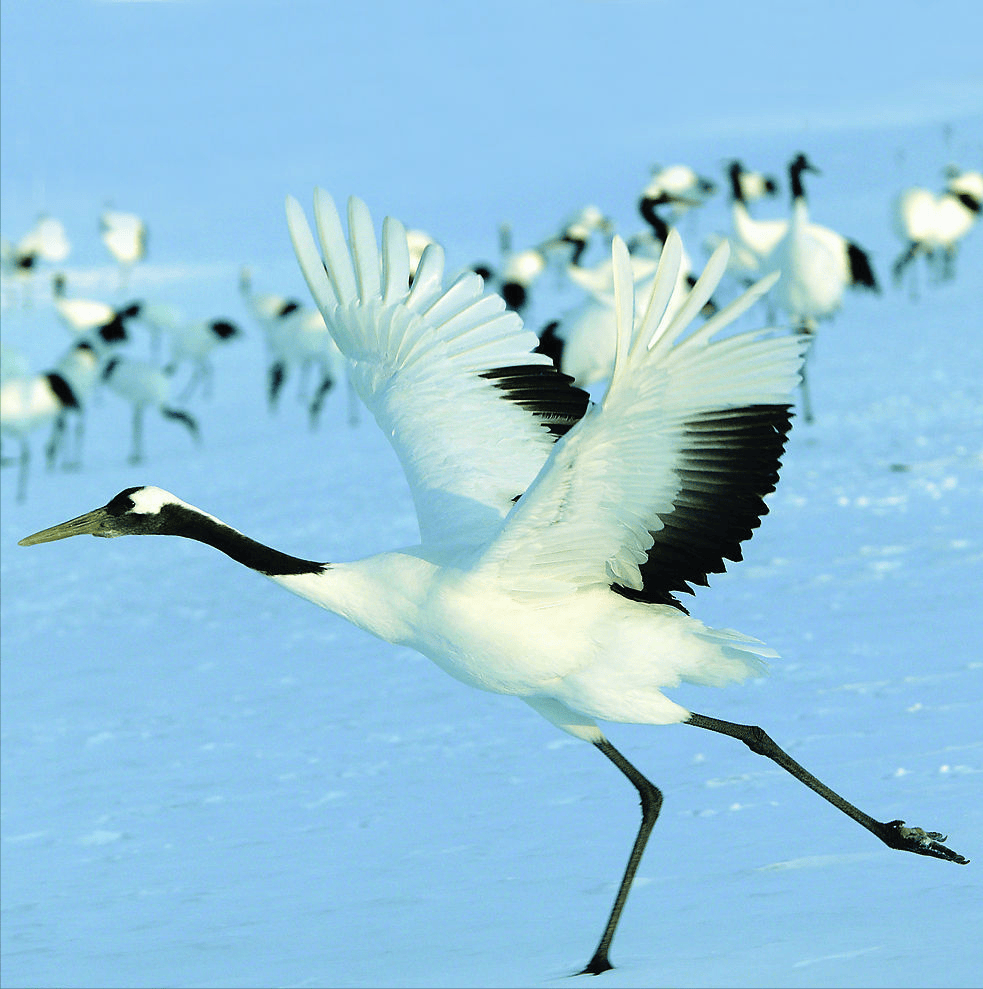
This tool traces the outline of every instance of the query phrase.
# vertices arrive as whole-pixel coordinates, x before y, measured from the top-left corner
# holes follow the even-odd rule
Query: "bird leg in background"
[[[57,465],[58,455],[64,442],[64,437],[66,426],[66,422],[64,413],[60,413],[55,419],[52,430],[47,444],[45,448],[46,462],[48,470],[53,470]]]
[[[692,713],[685,723],[733,737],[743,742],[753,751],[770,759],[793,776],[864,827],[890,847],[955,862],[959,864],[967,864],[969,860],[941,844],[948,838],[937,832],[926,832],[922,829],[905,827],[903,821],[879,822],[862,812],[809,773],[774,742],[760,727],[736,724]]]
[[[30,459],[30,449],[26,437],[20,437],[21,447],[20,455],[18,459],[18,478],[16,499],[19,504],[26,500],[27,490],[27,482]],[[9,461],[5,460],[2,462],[6,463]]]
[[[810,340],[810,347],[803,362],[800,372],[801,377],[800,390],[802,399],[803,417],[805,422],[812,423],[814,419],[807,375],[807,366],[814,339],[814,326],[806,322],[796,331],[802,336]]]
[[[268,390],[268,407],[270,412],[276,411],[279,395],[285,379],[286,373],[286,368],[283,361],[277,361],[269,367]]]
[[[629,891],[649,837],[658,817],[663,800],[661,791],[656,787],[619,753],[606,739],[593,743],[604,755],[614,763],[637,789],[641,799],[642,821],[630,855],[628,863],[608,921],[597,948],[587,965],[579,974],[597,975],[613,968],[608,956],[609,949]]]
[[[912,241],[904,252],[895,261],[892,269],[895,285],[900,288],[902,284],[905,270],[911,262],[915,259],[922,249],[918,242]],[[911,283],[914,290],[914,278]],[[912,299],[916,298],[913,292]]]
[[[316,389],[309,405],[309,423],[311,430],[316,429],[320,413],[326,397],[334,385],[334,381],[330,373],[325,373]]]
[[[131,453],[128,459],[128,463],[135,465],[142,462],[143,408],[141,405],[134,405],[132,416],[132,448]]]

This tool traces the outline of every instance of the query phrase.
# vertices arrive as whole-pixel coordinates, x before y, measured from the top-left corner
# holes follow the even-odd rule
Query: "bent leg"
[[[629,858],[610,916],[595,953],[580,974],[591,974],[596,975],[613,968],[608,956],[611,943],[629,891],[647,842],[659,814],[662,803],[662,793],[630,763],[620,753],[610,742],[603,738],[594,744],[609,760],[613,762],[637,789],[641,800],[642,821]]]

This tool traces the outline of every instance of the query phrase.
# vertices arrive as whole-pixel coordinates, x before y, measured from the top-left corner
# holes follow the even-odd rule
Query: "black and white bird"
[[[240,292],[248,308],[265,335],[268,355],[267,382],[267,404],[271,413],[276,411],[286,381],[294,370],[300,379],[301,397],[307,406],[309,426],[316,428],[327,395],[343,377],[347,379],[347,368],[320,311],[294,298],[271,294],[258,294],[253,291],[250,270],[246,266],[240,272]],[[357,424],[359,417],[357,397],[349,383],[348,404],[348,420],[350,425]],[[420,242],[408,237],[408,249],[411,259],[411,273],[413,252]]]
[[[299,371],[303,398],[307,401],[312,423],[316,421],[315,404],[320,396],[331,388],[333,383],[329,370],[323,366],[327,358],[321,354],[320,338],[328,336],[319,313],[296,298],[272,293],[257,293],[253,288],[251,270],[245,266],[240,270],[239,291],[248,310],[262,331],[266,340],[268,357],[267,376],[267,404],[271,413],[277,410],[281,393],[291,369],[295,366]],[[312,370],[322,371],[314,387],[314,399],[306,398],[307,377]]]
[[[24,501],[27,494],[31,455],[31,435],[45,427],[51,427],[45,450],[48,468],[54,467],[63,444],[69,416],[74,416],[76,421],[74,458],[69,459],[65,466],[76,467],[81,461],[84,404],[98,381],[99,361],[96,349],[84,339],[73,345],[54,367],[40,374],[17,374],[5,369],[0,387],[0,434],[9,440],[16,440],[20,448],[18,461],[17,501]]]
[[[30,435],[43,427],[50,426],[50,434],[45,446],[45,459],[49,470],[57,466],[60,456],[65,469],[81,468],[87,406],[100,381],[103,362],[111,347],[97,336],[91,341],[83,337],[70,346],[52,367],[40,374],[30,374],[26,364],[5,346],[2,375],[3,398],[0,404],[0,429],[6,437],[16,439],[20,445],[18,486],[18,501],[26,498],[30,458]],[[74,423],[71,450],[66,437],[70,420]]]
[[[35,270],[40,262],[59,264],[66,260],[71,252],[71,244],[63,224],[60,220],[42,213],[33,227],[13,244],[4,243],[4,267],[11,272],[29,272]]]
[[[67,292],[67,277],[63,272],[57,272],[52,279],[52,294],[55,308],[63,324],[72,334],[84,334],[112,320],[116,314],[116,307],[105,301],[79,297],[70,297]]]
[[[251,314],[264,330],[302,307],[303,303],[296,298],[273,293],[257,293],[253,287],[252,272],[248,266],[244,266],[240,269],[239,282],[239,291],[244,303]]]
[[[768,254],[767,269],[784,261],[787,270],[780,279],[775,291],[777,299],[791,318],[821,319],[831,315],[841,306],[844,288],[880,291],[868,251],[840,233],[811,221],[803,177],[807,171],[819,175],[819,170],[801,153],[789,163],[789,176],[792,204],[792,215],[781,238]]]
[[[218,348],[241,337],[243,333],[236,323],[224,317],[189,321],[181,320],[166,327],[165,330],[170,339],[170,354],[164,369],[168,375],[175,375],[184,365],[190,365],[191,372],[178,396],[180,400],[189,399],[200,386],[205,397],[211,397],[214,381],[213,353]]]
[[[947,181],[944,189],[938,196],[925,187],[911,187],[901,193],[894,204],[893,219],[896,232],[905,243],[905,248],[894,262],[893,273],[896,283],[900,284],[906,271],[918,256],[924,256],[940,280],[952,279],[955,273],[955,260],[960,243],[977,223],[983,203],[983,174],[951,167],[946,174]]]
[[[107,342],[121,342],[127,337],[127,323],[141,315],[142,305],[139,301],[133,301],[124,306],[118,307],[101,300],[67,296],[67,279],[64,273],[58,272],[52,277],[52,295],[56,311],[66,329],[76,337],[86,337],[99,336]]]
[[[292,314],[277,327],[278,331],[270,341],[271,348],[277,356],[273,377],[282,384],[288,367],[295,366],[299,368],[303,388],[305,377],[313,375],[314,384],[307,402],[309,425],[313,430],[318,426],[325,401],[329,393],[344,379],[347,387],[347,420],[349,425],[357,425],[360,417],[359,400],[348,376],[348,366],[326,325],[323,315],[317,308],[305,306]]]
[[[674,164],[667,166],[656,165],[652,169],[652,174],[642,193],[642,198],[656,199],[663,195],[669,198],[673,205],[672,224],[677,224],[684,215],[694,208],[703,205],[716,191],[716,183],[708,177],[700,174],[690,166],[685,164]]]
[[[763,219],[752,217],[747,206],[754,197],[748,195],[748,188],[759,188],[766,180],[748,178],[761,174],[748,172],[741,161],[734,159],[727,164],[727,172],[731,222],[731,229],[727,236],[731,249],[728,273],[737,280],[747,285],[762,275],[762,261],[768,256],[788,230],[788,220],[783,218]],[[703,242],[709,250],[715,250],[723,238],[719,235],[712,235]]]
[[[47,456],[49,467],[55,466],[57,456],[65,447],[69,417],[74,420],[74,439],[72,451],[65,457],[63,466],[68,469],[79,469],[82,464],[82,451],[87,407],[101,380],[102,368],[107,350],[106,346],[83,339],[71,346],[55,365],[54,370],[68,386],[74,402],[65,403],[55,419],[47,449]]]
[[[798,154],[788,166],[792,203],[792,214],[784,233],[762,261],[762,271],[780,274],[770,300],[783,313],[794,330],[809,338],[814,335],[818,322],[830,318],[840,311],[847,287],[879,291],[868,253],[857,244],[829,228],[811,222],[803,178],[805,172],[819,173],[804,154]],[[813,419],[805,366],[802,375],[803,414],[807,422]]]
[[[67,300],[83,302],[83,310],[91,303],[92,308],[87,316],[78,319],[75,340],[53,367],[38,375],[28,374],[26,369],[11,369],[5,353],[3,376],[5,390],[3,419],[5,435],[17,437],[21,445],[19,490],[21,498],[25,497],[30,456],[28,436],[43,425],[51,424],[51,434],[46,446],[46,458],[49,469],[55,466],[59,455],[64,451],[69,420],[74,419],[74,448],[65,458],[63,466],[74,470],[81,466],[86,406],[101,380],[106,362],[130,339],[128,325],[141,311],[140,303],[135,303],[118,310],[92,300]]]
[[[33,227],[14,243],[0,237],[0,271],[13,278],[22,294],[22,302],[26,304],[30,301],[29,289],[34,277],[43,263],[59,264],[66,260],[71,252],[71,245],[64,226],[60,220],[42,213]]]
[[[53,424],[62,410],[76,406],[76,400],[69,387],[62,377],[53,372],[47,372],[39,375],[7,378],[0,383],[0,435],[6,440],[14,440],[19,444],[18,473],[16,496],[18,502],[26,499],[31,456],[30,447],[30,435],[43,427]],[[3,461],[4,465],[13,462],[5,457]]]
[[[428,247],[409,291],[406,231],[391,217],[383,223],[381,252],[367,207],[355,198],[348,202],[348,238],[331,198],[318,190],[314,200],[319,249],[298,202],[287,199],[288,223],[304,276],[342,352],[350,362],[356,387],[400,458],[417,508],[421,544],[347,563],[324,563],[271,549],[158,487],[127,488],[102,507],[21,540],[27,546],[75,535],[171,534],[207,542],[244,566],[385,640],[414,648],[466,685],[519,698],[558,728],[588,743],[622,772],[641,797],[642,820],[604,932],[583,973],[598,974],[611,968],[610,947],[633,878],[662,804],[662,793],[610,743],[597,721],[687,725],[732,736],[778,764],[891,847],[963,863],[939,834],[871,818],[815,779],[760,729],[692,713],[662,692],[682,681],[720,687],[759,674],[771,649],[739,632],[709,627],[688,613],[676,596],[725,568],[768,510],[762,497],[774,489],[791,417],[790,403],[806,347],[798,335],[762,331],[717,335],[766,288],[762,284],[688,334],[692,320],[726,265],[726,247],[711,259],[690,300],[672,315],[665,314],[679,266],[679,239],[670,236],[651,295],[635,308],[628,250],[618,237],[612,246],[619,329],[616,366],[603,401],[593,406],[545,357],[531,352],[537,337],[469,272],[445,286],[441,248]]]
[[[184,426],[196,443],[200,440],[200,431],[196,418],[186,411],[171,404],[172,379],[163,369],[152,363],[130,356],[117,355],[109,358],[102,371],[102,379],[108,389],[131,406],[131,450],[127,461],[133,465],[144,461],[144,420],[147,409],[155,410],[166,420],[177,422]]]

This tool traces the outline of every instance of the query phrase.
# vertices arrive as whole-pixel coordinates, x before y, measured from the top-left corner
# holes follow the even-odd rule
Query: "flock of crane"
[[[3,343],[0,435],[20,445],[18,458],[5,456],[4,464],[18,464],[17,498],[26,498],[32,435],[47,428],[45,458],[49,469],[81,466],[85,409],[98,386],[114,392],[132,407],[130,462],[145,458],[143,418],[149,409],[186,428],[193,441],[201,437],[196,415],[183,404],[200,389],[207,398],[212,387],[214,349],[242,335],[231,317],[190,320],[174,305],[139,299],[120,305],[70,295],[63,268],[72,248],[62,223],[45,215],[14,244],[3,240],[3,278],[22,289],[51,268],[51,303],[73,339],[45,371],[35,374],[15,348]],[[811,338],[819,323],[839,311],[847,289],[881,290],[868,253],[859,243],[811,220],[804,177],[818,170],[800,153],[789,163],[787,179],[792,208],[787,218],[755,218],[754,203],[780,193],[780,181],[732,161],[724,169],[731,228],[708,235],[702,245],[707,253],[726,240],[731,248],[726,274],[736,289],[774,271],[781,276],[763,301],[768,316]],[[524,315],[546,272],[556,272],[578,300],[539,328],[540,349],[581,388],[609,380],[615,356],[615,310],[610,256],[587,264],[593,241],[608,247],[616,226],[598,207],[586,207],[538,244],[516,251],[507,225],[500,230],[498,262],[472,266],[514,311]],[[268,408],[276,409],[288,374],[300,374],[311,427],[317,425],[327,393],[347,376],[345,363],[319,309],[294,297],[255,292],[249,267],[241,268],[238,293],[253,324],[262,330],[267,352],[266,393]],[[953,277],[958,246],[977,221],[983,196],[983,175],[949,165],[939,190],[917,187],[904,190],[894,204],[894,224],[902,246],[891,272],[899,287],[921,257],[936,281]],[[637,200],[643,229],[627,238],[636,293],[649,291],[670,229],[718,194],[718,183],[683,164],[656,168]],[[146,258],[147,224],[137,215],[107,208],[99,219],[100,239],[118,267],[119,292],[125,291],[135,266]],[[695,280],[693,259],[684,247],[673,304],[679,304]],[[407,230],[411,278],[430,239],[426,233]],[[813,419],[805,367],[799,396],[805,421]],[[142,332],[150,336],[149,358],[126,345]],[[348,386],[348,420],[358,421],[358,402]],[[187,365],[192,371],[178,394],[175,371]],[[705,303],[708,314],[721,304],[715,296]],[[169,340],[169,354],[160,360],[162,338]]]

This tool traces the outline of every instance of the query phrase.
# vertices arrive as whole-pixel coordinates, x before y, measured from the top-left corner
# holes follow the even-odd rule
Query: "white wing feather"
[[[680,468],[684,453],[701,443],[720,445],[719,437],[695,438],[687,432],[694,418],[704,414],[762,406],[787,406],[797,382],[807,342],[795,335],[772,336],[766,331],[753,331],[714,341],[710,339],[765,292],[773,279],[765,280],[680,343],[688,324],[714,290],[727,264],[727,250],[718,250],[682,308],[666,313],[680,260],[678,236],[670,234],[644,316],[635,326],[633,318],[632,282],[627,250],[619,237],[614,239],[613,254],[618,320],[618,353],[609,388],[601,405],[590,412],[555,447],[543,470],[517,505],[478,565],[518,593],[546,594],[552,589],[568,594],[571,588],[615,584],[638,591],[642,586],[640,568],[654,542],[651,533],[659,530],[684,486]],[[704,481],[690,478],[687,487],[701,491]]]
[[[497,295],[484,295],[482,279],[468,272],[443,288],[443,251],[437,244],[427,246],[410,287],[406,228],[389,217],[384,224],[381,255],[367,207],[354,197],[348,206],[349,246],[333,199],[319,189],[315,195],[315,217],[320,253],[300,206],[292,197],[287,200],[288,225],[302,272],[339,348],[350,362],[352,382],[399,455],[412,492],[424,543],[439,542],[479,547],[494,535],[516,499],[532,483],[553,447],[554,438],[538,419],[495,384],[494,371],[536,365],[552,370],[549,358],[532,352],[538,341]]]

